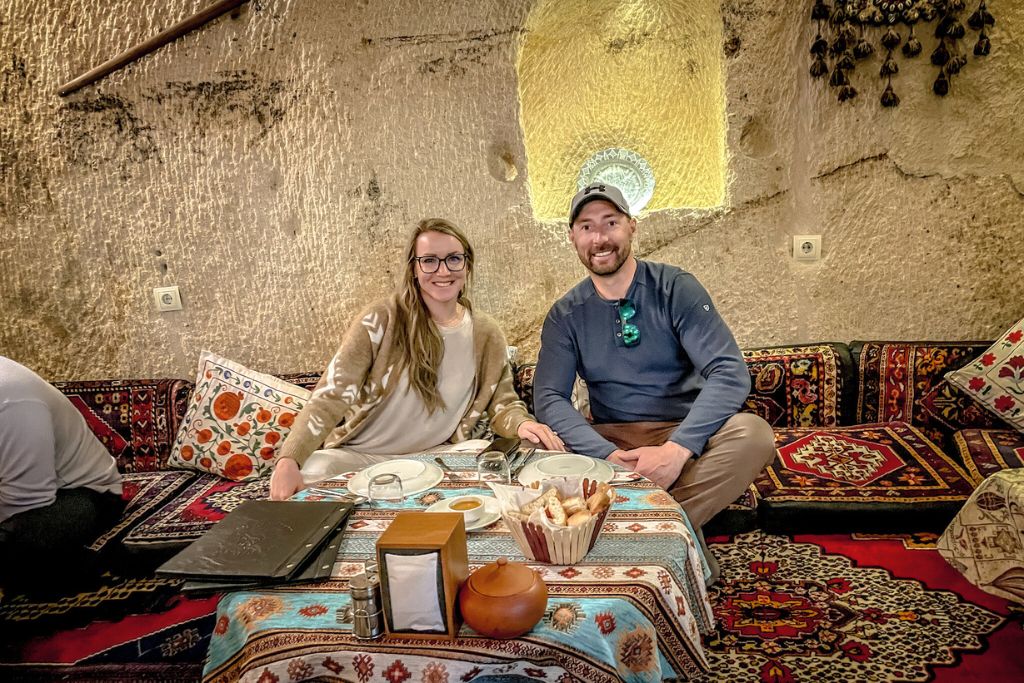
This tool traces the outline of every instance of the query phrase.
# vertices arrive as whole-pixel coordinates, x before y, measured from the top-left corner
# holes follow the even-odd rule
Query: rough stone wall
[[[539,325],[550,302],[584,275],[559,224],[534,219],[518,106],[516,56],[534,0],[371,1],[255,0],[236,19],[225,17],[65,99],[53,94],[61,83],[203,7],[211,0],[175,0],[141,7],[135,0],[0,0],[0,319],[0,351],[54,379],[118,376],[192,376],[199,351],[207,347],[265,372],[321,368],[359,307],[391,290],[406,233],[420,217],[443,215],[466,227],[479,253],[474,303],[495,315],[527,356],[536,352]],[[850,338],[991,338],[1023,314],[1019,270],[1024,254],[1021,223],[1024,141],[1019,92],[1024,84],[1024,7],[1004,0],[989,2],[997,18],[991,57],[967,67],[945,100],[930,95],[931,66],[903,61],[896,82],[903,104],[893,112],[878,107],[877,60],[855,72],[860,98],[841,106],[826,88],[807,79],[810,1],[726,0],[722,3],[729,173],[726,205],[712,211],[661,211],[641,219],[640,255],[686,267],[701,277],[744,346]],[[824,260],[798,264],[789,257],[790,234],[823,234]],[[151,287],[179,284],[186,309],[161,315],[152,310]]]

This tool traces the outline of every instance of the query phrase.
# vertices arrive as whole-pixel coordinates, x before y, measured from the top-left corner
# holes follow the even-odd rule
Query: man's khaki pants
[[[668,490],[686,512],[693,526],[698,529],[740,496],[764,468],[774,460],[776,452],[772,430],[766,421],[754,414],[738,413],[727,420],[720,430],[709,439],[702,454],[687,461],[677,480]],[[642,422],[638,423],[610,423],[592,425],[596,431],[623,450],[646,446],[660,446],[666,442],[679,423],[675,422]]]

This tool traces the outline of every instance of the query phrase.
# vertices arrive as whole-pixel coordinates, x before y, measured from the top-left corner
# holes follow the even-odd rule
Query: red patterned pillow
[[[764,528],[771,532],[797,533],[804,532],[904,532],[943,529],[974,489],[973,478],[914,427],[900,422],[827,429],[775,429],[778,457],[755,481],[761,501],[758,507]]]
[[[969,365],[947,374],[946,379],[969,395],[980,405],[1018,431],[1024,432],[1024,318],[1014,325],[984,353]]]
[[[125,536],[124,545],[136,549],[172,548],[186,545],[201,536],[243,501],[266,499],[269,495],[269,477],[247,482],[233,482],[207,474],[199,475],[178,494],[149,515]]]
[[[169,462],[170,466],[209,472],[237,481],[255,478],[269,473],[278,450],[299,412],[311,395],[309,391],[269,375],[258,373],[205,350],[200,357],[198,377],[190,404],[174,443]]]
[[[797,347],[773,347],[742,351],[751,379],[751,390],[742,411],[757,414],[774,427],[829,427],[841,424],[843,407],[844,380],[851,363],[848,350],[841,344],[817,344]]]
[[[961,458],[967,469],[974,478],[976,484],[980,484],[987,477],[999,471],[1007,469],[1024,468],[1024,435],[1013,430],[985,429],[965,429],[954,435],[954,442]]]
[[[54,386],[60,390],[84,417],[88,426],[116,460],[118,469],[122,473],[158,471],[166,467],[175,433],[186,410],[187,398],[193,383],[180,379],[114,379],[106,380],[55,382]]]

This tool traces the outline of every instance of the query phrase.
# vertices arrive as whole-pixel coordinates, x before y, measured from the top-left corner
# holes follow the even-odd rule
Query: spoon
[[[443,471],[451,473],[452,471],[451,469],[444,461],[440,456],[435,456],[434,460],[441,468]]]

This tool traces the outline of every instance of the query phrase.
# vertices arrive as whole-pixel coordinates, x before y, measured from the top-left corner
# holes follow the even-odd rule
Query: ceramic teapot
[[[493,638],[514,638],[527,632],[540,620],[546,610],[548,590],[539,574],[524,564],[510,561],[505,557],[499,557],[496,562],[483,566],[472,573],[461,587],[459,595],[459,604],[464,621],[478,633]]]

